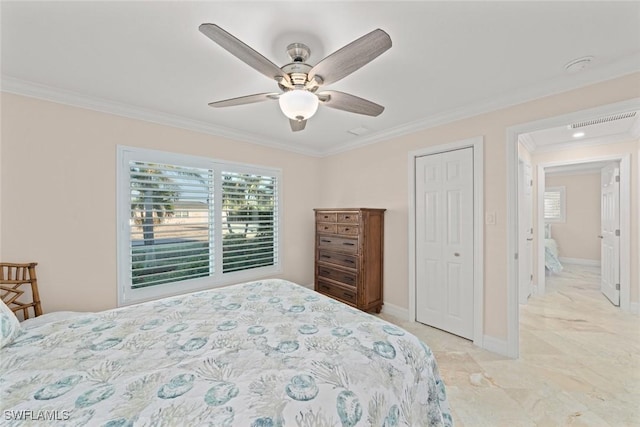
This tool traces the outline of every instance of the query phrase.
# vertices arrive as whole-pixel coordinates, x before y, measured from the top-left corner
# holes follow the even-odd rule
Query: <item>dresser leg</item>
[[[380,305],[375,308],[375,311],[378,315],[381,311],[381,307],[383,306]]]

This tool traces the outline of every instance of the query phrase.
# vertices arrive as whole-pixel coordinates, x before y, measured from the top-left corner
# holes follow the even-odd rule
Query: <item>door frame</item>
[[[408,181],[409,195],[408,227],[409,309],[409,320],[415,323],[416,313],[416,228],[416,189],[415,180],[416,176],[415,163],[417,157],[435,154],[467,148],[473,148],[473,198],[474,202],[473,223],[474,230],[473,257],[474,266],[473,281],[473,305],[474,309],[473,324],[473,344],[483,348],[484,272],[484,202],[484,136],[479,136],[468,139],[431,146],[408,152]]]
[[[609,161],[618,161],[620,166],[620,226],[621,234],[619,242],[620,248],[620,308],[624,311],[630,311],[630,259],[631,235],[630,231],[631,209],[631,190],[630,186],[631,180],[631,156],[628,154],[601,156],[577,159],[570,161],[561,161],[541,163],[537,167],[538,198],[537,220],[536,225],[538,242],[544,242],[544,209],[543,204],[544,192],[540,190],[545,188],[546,173],[544,168],[596,162]],[[546,291],[546,279],[544,261],[544,245],[538,244],[536,256],[538,260],[537,271],[537,294],[543,295]],[[622,232],[626,229],[627,233]]]
[[[530,166],[531,180],[533,180],[533,175],[534,169],[532,164],[529,160],[519,156],[518,161],[518,205],[518,218],[520,217],[522,209],[521,203],[523,202],[520,197],[522,189],[521,186],[522,170],[524,165]],[[531,242],[531,247],[530,258],[526,261],[531,264],[530,274],[533,275],[534,269],[533,261],[537,255],[533,247],[533,242]],[[531,219],[531,227],[535,227],[533,214],[534,200],[533,190],[534,186],[532,181],[531,186],[531,213],[530,211]],[[529,296],[534,296],[536,287],[531,277],[530,282]],[[519,286],[519,292],[522,285],[521,281],[522,279],[519,274],[518,284]],[[526,304],[527,301],[520,301],[520,292],[519,295],[519,304]],[[519,256],[519,262],[523,261],[521,256]],[[534,238],[534,232],[530,237]],[[520,246],[519,244],[518,250],[520,250]],[[521,232],[520,227],[518,232]],[[520,262],[518,266],[520,268]]]
[[[518,249],[518,235],[517,186],[514,182],[517,177],[518,155],[518,135],[564,125],[569,123],[600,116],[615,114],[625,110],[640,110],[640,98],[633,98],[628,100],[521,124],[507,128],[506,133],[507,191],[507,356],[513,358],[519,358],[519,301],[517,253]],[[630,265],[630,177],[629,175],[623,188],[622,175],[621,171],[621,199],[624,190],[626,200],[625,205],[627,221],[623,224],[623,218],[621,217],[620,261]],[[621,270],[621,309],[629,312],[630,276],[629,267],[624,275]],[[537,236],[540,247],[540,234],[544,238],[544,227],[538,227]],[[625,290],[625,306],[622,305],[623,286]],[[630,163],[627,163],[626,170],[630,175]],[[545,275],[540,276],[538,267],[538,283]],[[582,163],[589,160],[584,158],[575,163]],[[540,179],[540,174],[538,174],[538,184]],[[624,158],[624,154],[617,157]]]

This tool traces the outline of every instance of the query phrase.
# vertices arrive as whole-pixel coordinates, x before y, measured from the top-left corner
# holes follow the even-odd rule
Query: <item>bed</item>
[[[288,281],[273,279],[194,293],[96,313],[83,314],[45,324],[22,327],[17,337],[0,351],[0,406],[3,412],[2,425],[28,425],[32,419],[56,419],[61,425],[120,426],[170,426],[185,425],[242,426],[450,426],[452,421],[444,385],[432,352],[424,343],[403,329]]]
[[[559,273],[564,269],[559,259],[559,255],[557,242],[553,238],[551,232],[551,224],[547,223],[545,225],[545,266],[548,271],[552,273]]]

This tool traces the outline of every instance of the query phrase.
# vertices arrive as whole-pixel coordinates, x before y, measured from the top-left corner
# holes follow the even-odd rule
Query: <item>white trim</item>
[[[589,266],[599,267],[602,265],[601,264],[600,260],[587,259],[577,258],[563,257],[559,257],[559,261],[563,264],[572,264],[576,265]]]
[[[386,302],[384,302],[382,308],[382,313],[391,315],[403,320],[410,320],[409,315],[409,310],[405,308]]]
[[[557,79],[513,91],[505,95],[496,97],[459,108],[435,114],[383,131],[373,133],[365,137],[358,137],[355,141],[342,143],[337,148],[323,150],[302,147],[296,144],[284,144],[278,140],[268,140],[261,136],[178,116],[125,104],[40,84],[5,75],[0,76],[0,85],[2,91],[121,116],[132,118],[256,144],[312,156],[322,157],[336,154],[435,127],[542,98],[621,77],[635,72],[636,63],[640,55],[635,54],[619,61],[594,69],[569,83],[563,79]]]
[[[507,189],[507,348],[509,357],[515,358],[519,357],[519,315],[518,292],[518,271],[516,258],[518,237],[517,198],[517,186],[518,138],[519,134],[560,126],[589,117],[614,114],[623,111],[640,109],[640,97],[628,100],[517,125],[507,128],[506,135]],[[630,311],[630,215],[631,211],[630,200],[630,155],[628,154],[596,157],[538,165],[538,184],[542,179],[542,187],[538,186],[538,195],[544,187],[544,167],[607,160],[620,160],[621,225],[620,254],[620,264],[625,267],[621,272],[620,307],[625,311]],[[539,243],[544,241],[544,227],[539,223],[542,216],[539,210],[538,223],[539,260],[544,260],[544,246]],[[538,289],[544,291],[544,261],[541,268],[539,261],[538,276]]]
[[[310,156],[319,157],[323,154],[318,150],[302,146],[298,144],[285,144],[280,141],[270,140],[262,136],[215,125],[205,122],[113,101],[26,81],[10,77],[2,76],[2,91],[50,101],[71,106],[158,124],[193,131],[200,133],[236,140]]]
[[[537,193],[537,216],[538,220],[537,224],[534,224],[534,228],[537,232],[536,240],[537,246],[537,268],[536,283],[535,287],[537,295],[544,295],[546,292],[546,283],[545,279],[546,269],[544,259],[545,261],[545,230],[544,221],[542,227],[540,225],[540,218],[544,218],[544,191],[546,179],[544,166],[538,165],[537,170],[537,185],[536,189]]]
[[[621,234],[619,243],[620,245],[620,263],[621,267],[620,276],[620,307],[624,312],[629,310],[631,280],[630,276],[631,226],[631,168],[630,153],[618,154],[573,159],[569,161],[561,161],[542,163],[538,164],[539,172],[539,176],[542,180],[542,183],[538,190],[545,188],[546,168],[585,163],[598,163],[616,161],[620,161],[620,226]],[[546,277],[544,273],[544,262],[539,262],[544,259],[544,245],[540,245],[538,265],[542,264],[542,274],[538,276],[538,283],[540,290],[540,295],[544,293],[546,281]],[[539,232],[539,238],[544,239],[544,220],[539,215],[537,227]],[[540,243],[545,240],[539,240]]]
[[[416,280],[415,276],[416,272],[415,249],[416,242],[415,235],[416,226],[415,209],[416,205],[415,194],[415,161],[417,157],[471,147],[473,151],[474,181],[473,195],[474,199],[474,294],[473,343],[484,349],[483,343],[484,319],[484,174],[484,137],[479,136],[468,139],[432,146],[409,152],[408,157],[409,219],[408,223],[409,287],[409,298],[408,321],[415,321],[416,311]]]
[[[164,297],[254,280],[264,279],[279,274],[283,271],[282,260],[282,227],[283,221],[280,215],[284,203],[280,186],[282,182],[282,170],[277,168],[223,161],[205,157],[188,155],[150,149],[118,145],[116,151],[116,169],[117,267],[117,290],[118,306],[128,305]],[[130,246],[129,213],[130,207],[129,194],[130,193],[128,159],[144,160],[169,164],[180,164],[210,169],[219,174],[223,172],[234,172],[263,174],[276,177],[277,205],[278,216],[274,220],[277,229],[275,255],[277,262],[273,265],[232,272],[223,273],[221,253],[215,253],[215,269],[209,276],[135,289],[131,288],[130,271]],[[221,251],[222,245],[222,235],[218,231],[215,235],[214,249]],[[220,179],[214,179],[217,190],[214,203],[219,203],[221,195]],[[221,211],[219,205],[214,205],[214,212],[216,216],[214,224],[221,224]]]
[[[486,335],[483,337],[484,345],[484,349],[501,355],[508,356],[508,347],[506,341],[490,336]]]

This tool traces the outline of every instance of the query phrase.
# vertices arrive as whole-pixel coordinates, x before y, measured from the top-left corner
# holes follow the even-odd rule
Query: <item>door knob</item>
[[[454,256],[459,257],[460,255],[457,251],[456,253],[455,251]]]
[[[597,237],[601,239],[603,239],[603,235],[598,235]]]

